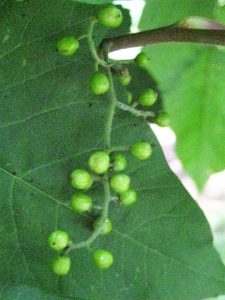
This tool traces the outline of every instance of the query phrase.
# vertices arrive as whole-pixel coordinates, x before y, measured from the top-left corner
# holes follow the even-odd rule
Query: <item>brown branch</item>
[[[186,28],[172,27],[168,27],[131,34],[110,38],[103,40],[101,47],[102,49],[107,50],[107,52],[134,47],[141,46],[164,43],[181,43],[179,42],[186,43],[209,44],[210,45],[225,45],[225,30],[190,29]]]

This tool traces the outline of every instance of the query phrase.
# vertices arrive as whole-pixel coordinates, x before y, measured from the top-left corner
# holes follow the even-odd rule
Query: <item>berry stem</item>
[[[117,108],[121,109],[121,110],[130,112],[132,114],[137,117],[143,117],[145,119],[149,117],[155,117],[155,113],[150,111],[144,111],[135,109],[135,108],[125,104],[119,101],[117,101],[116,104]]]
[[[104,179],[105,179],[103,183],[105,199],[104,200],[102,211],[99,221],[99,224],[87,240],[74,244],[75,243],[71,243],[70,247],[66,250],[65,254],[67,254],[72,250],[88,247],[93,243],[96,238],[100,235],[103,229],[105,222],[108,217],[108,213],[110,201],[111,199],[109,182],[108,178],[108,174],[105,174]]]
[[[225,45],[225,30],[205,29],[194,29],[168,26],[168,27],[145,31],[137,33],[124,35],[103,40],[100,48],[107,49],[109,52],[117,50],[140,46],[145,46],[155,44],[165,43],[172,42],[182,42],[202,44],[215,45]]]
[[[107,71],[110,83],[110,89],[109,93],[110,97],[110,105],[107,118],[106,120],[105,137],[105,147],[109,149],[111,148],[111,139],[112,125],[116,107],[117,101],[117,99],[114,87],[112,75],[111,71],[109,67],[107,67]]]
[[[90,49],[90,51],[93,57],[98,64],[104,67],[107,67],[107,63],[99,57],[97,52],[93,38],[93,32],[95,24],[99,22],[98,21],[96,18],[91,18],[90,21],[88,30],[87,35],[88,44]]]

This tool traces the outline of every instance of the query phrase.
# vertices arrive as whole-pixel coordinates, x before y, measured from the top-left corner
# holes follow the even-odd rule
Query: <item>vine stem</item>
[[[183,42],[203,44],[220,45],[225,45],[225,30],[207,29],[192,29],[186,28],[169,26],[167,27],[151,30],[130,34],[109,38],[102,41],[101,48],[106,49],[111,52],[112,51],[139,46],[143,46],[162,43],[175,42]]]

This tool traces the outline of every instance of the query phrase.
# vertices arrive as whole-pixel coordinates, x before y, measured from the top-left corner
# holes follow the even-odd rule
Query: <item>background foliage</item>
[[[225,104],[224,100],[225,92],[224,81],[225,51],[223,47],[176,44],[172,44],[156,45],[146,48],[146,52],[151,56],[152,60],[149,69],[154,75],[159,83],[164,100],[166,109],[171,114],[171,125],[175,132],[177,137],[177,152],[183,163],[184,167],[201,189],[211,173],[222,171],[225,167],[225,150],[224,146],[225,134]],[[220,22],[225,22],[225,7],[220,7],[217,1],[212,0],[202,1],[181,1],[177,0],[171,1],[164,0],[159,2],[154,0],[146,2],[144,11],[140,25],[140,29],[145,29],[161,27],[170,25],[182,20],[184,17],[193,16],[199,16],[211,18]]]

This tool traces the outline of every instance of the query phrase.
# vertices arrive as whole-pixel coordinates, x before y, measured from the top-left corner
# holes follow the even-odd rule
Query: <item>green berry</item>
[[[63,249],[67,246],[68,246],[69,241],[69,237],[67,233],[68,232],[66,232],[59,230],[55,230],[49,235],[48,240],[49,247],[53,249],[54,250],[59,251]]]
[[[169,114],[166,112],[163,111],[159,112],[159,113],[156,119],[156,124],[157,124],[162,127],[165,127],[170,125],[170,121]]]
[[[116,174],[115,176],[114,174],[110,181],[111,188],[117,193],[122,193],[128,190],[130,183],[130,177],[128,175],[122,174]]]
[[[88,189],[92,186],[93,182],[93,179],[91,175],[85,170],[81,169],[76,169],[78,170],[73,171],[71,175],[72,180],[71,183],[73,187],[80,190],[84,190]]]
[[[75,212],[80,213],[84,213],[90,210],[91,210],[92,206],[92,198],[90,196],[83,194],[76,194],[72,196],[71,203],[72,208]]]
[[[127,165],[127,161],[124,155],[120,154],[115,154],[113,157],[113,170],[119,172],[125,170]]]
[[[94,253],[94,260],[96,264],[99,268],[104,269],[109,268],[113,263],[113,257],[111,253],[111,252],[101,249],[96,249]]]
[[[110,86],[109,80],[107,76],[103,73],[97,72],[92,76],[90,83],[90,87],[92,91],[95,95],[101,95],[107,92]]]
[[[64,38],[57,42],[57,48],[61,55],[68,56],[72,55],[76,52],[79,47],[79,41],[72,36]]]
[[[145,69],[149,66],[150,59],[149,58],[145,53],[141,52],[136,56],[135,61],[135,62],[137,65],[138,66]]]
[[[71,265],[71,261],[70,257],[66,256],[60,256],[55,259],[52,264],[52,269],[54,273],[60,276],[64,276],[67,275],[70,270]]]
[[[111,232],[112,230],[112,222],[107,218],[105,221],[104,226],[101,233],[103,235],[105,235]],[[94,223],[94,228],[97,228],[99,226],[100,220],[101,219],[97,219]]]
[[[128,104],[131,104],[133,100],[133,96],[131,92],[127,91],[127,100]]]
[[[133,204],[135,201],[136,203],[137,198],[137,194],[133,189],[129,188],[126,192],[120,194],[120,198],[121,204],[125,206]]]
[[[139,101],[141,105],[146,106],[152,106],[156,101],[158,96],[157,92],[149,88],[150,89],[147,89],[143,92],[139,98]]]
[[[146,142],[137,142],[131,146],[131,153],[132,155],[140,160],[145,160],[149,158],[151,156],[152,152],[152,148],[150,144]]]
[[[102,174],[106,172],[108,170],[110,163],[110,159],[109,154],[103,151],[98,151],[94,153],[90,156],[88,163],[91,170],[98,174]]]
[[[106,27],[115,28],[120,26],[123,20],[123,16],[121,10],[115,6],[113,5],[108,5],[108,6],[104,8],[98,12],[98,19],[100,23],[101,24]]]
[[[124,74],[122,75],[118,75],[118,78],[121,84],[121,85],[126,86],[130,84],[132,78],[130,74]]]

